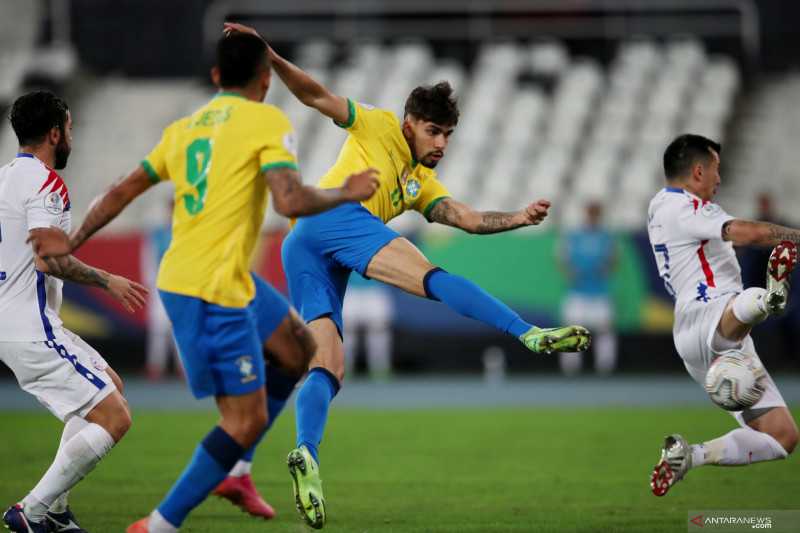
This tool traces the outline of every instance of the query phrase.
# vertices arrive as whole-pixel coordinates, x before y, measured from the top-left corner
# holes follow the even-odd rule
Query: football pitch
[[[735,509],[799,509],[797,494],[800,466],[796,458],[744,468],[705,467],[694,471],[665,497],[656,499],[649,491],[648,477],[666,432],[680,431],[692,442],[716,436],[736,427],[730,415],[710,407],[666,408],[531,408],[376,410],[334,406],[321,450],[321,466],[329,519],[325,532],[363,532],[662,532],[686,531],[688,510]],[[216,421],[213,413],[204,412],[135,411],[132,431],[72,494],[71,505],[85,528],[94,533],[117,533],[155,506],[189,459],[195,445]],[[293,411],[280,417],[255,457],[254,479],[267,500],[277,509],[278,517],[268,523],[251,518],[226,502],[211,498],[194,511],[182,530],[188,532],[311,532],[296,514],[284,457],[293,446]],[[3,433],[0,442],[3,482],[0,486],[0,501],[5,506],[21,498],[42,474],[57,446],[61,425],[47,413],[0,411]]]

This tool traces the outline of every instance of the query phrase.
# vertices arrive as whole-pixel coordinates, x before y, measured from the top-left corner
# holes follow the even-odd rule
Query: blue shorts
[[[263,353],[263,345],[289,313],[289,305],[285,298],[268,284],[257,276],[253,275],[257,294],[247,307],[239,308],[225,307],[209,303],[198,298],[165,291],[159,291],[164,306],[172,324],[174,334],[189,385],[194,396],[198,399],[209,396],[241,396],[257,390],[265,385],[265,363]]]
[[[335,323],[341,334],[343,330],[342,307],[350,272],[355,271],[364,276],[369,262],[376,253],[400,235],[358,203],[349,203],[313,216],[300,218],[282,244],[282,259],[287,278],[291,302],[306,322],[328,315]]]

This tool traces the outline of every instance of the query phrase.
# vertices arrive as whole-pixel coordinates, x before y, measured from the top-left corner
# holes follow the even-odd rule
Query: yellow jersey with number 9
[[[178,120],[166,128],[159,143],[141,163],[154,183],[170,179],[175,187],[171,243],[161,262],[157,282],[160,290],[199,298],[210,303],[228,307],[244,308],[255,296],[255,287],[249,272],[251,257],[261,228],[268,199],[268,187],[262,172],[274,168],[286,167],[297,169],[296,141],[293,129],[287,117],[277,107],[248,100],[234,93],[222,92],[190,116]]]
[[[385,223],[409,209],[416,210],[428,218],[430,212],[437,203],[450,195],[447,189],[436,177],[436,172],[416,162],[413,158],[397,117],[393,112],[361,104],[348,100],[349,116],[347,123],[338,125],[346,129],[349,134],[335,164],[320,180],[318,185],[322,188],[341,187],[348,175],[370,168],[378,169],[380,186],[375,195],[361,204]]]

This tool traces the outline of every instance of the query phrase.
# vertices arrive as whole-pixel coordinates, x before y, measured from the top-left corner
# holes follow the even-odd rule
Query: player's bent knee
[[[119,393],[122,394],[124,393],[124,384],[120,376],[111,367],[107,367],[106,371]]]
[[[786,433],[779,441],[784,448],[787,454],[792,454],[796,447],[800,438],[800,436],[796,427],[792,427]]]
[[[118,391],[115,391],[102,401],[87,415],[86,419],[90,422],[98,424],[106,430],[111,435],[115,442],[119,442],[129,430],[132,425],[132,418],[127,403]]]
[[[240,428],[239,440],[247,446],[253,444],[258,438],[267,426],[268,416],[265,410],[260,410],[253,413],[241,422]]]

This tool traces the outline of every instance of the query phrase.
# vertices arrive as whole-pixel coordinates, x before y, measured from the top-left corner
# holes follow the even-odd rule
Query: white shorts
[[[578,324],[593,330],[607,331],[612,328],[613,320],[613,308],[609,297],[601,296],[595,297],[576,294],[569,294],[564,301],[562,308],[562,316],[564,321],[568,324]]]
[[[676,308],[673,336],[676,348],[688,372],[697,383],[703,386],[707,371],[716,356],[712,347],[715,332],[728,303],[735,295],[725,295],[708,302],[697,301],[682,305],[679,312]],[[742,426],[759,415],[764,413],[765,409],[776,407],[786,407],[786,404],[773,380],[765,368],[766,378],[766,389],[761,399],[748,410],[731,413]],[[752,337],[748,335],[738,349],[752,356],[760,362]]]
[[[117,389],[106,370],[109,365],[94,349],[72,332],[62,328],[54,331],[54,340],[48,341],[18,342],[0,342],[0,358],[14,373],[21,388],[32,395],[51,412],[62,421],[71,415],[84,417],[101,401]]]

